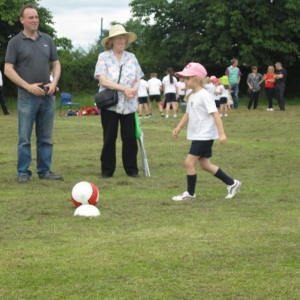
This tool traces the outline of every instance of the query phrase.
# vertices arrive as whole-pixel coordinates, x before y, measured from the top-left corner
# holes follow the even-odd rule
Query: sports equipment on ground
[[[97,188],[93,183],[85,181],[81,181],[74,186],[71,193],[71,199],[75,206],[88,205],[88,204],[95,205],[96,205],[99,199],[99,192]]]
[[[135,121],[136,137],[138,140],[140,147],[141,154],[142,158],[142,166],[144,174],[146,177],[150,177],[151,176],[147,158],[145,149],[144,144],[143,133],[140,126],[140,123],[137,112],[136,114],[135,112]]]
[[[92,205],[81,205],[75,210],[74,215],[75,216],[93,217],[95,217],[100,216],[100,212],[97,207],[96,207]]]

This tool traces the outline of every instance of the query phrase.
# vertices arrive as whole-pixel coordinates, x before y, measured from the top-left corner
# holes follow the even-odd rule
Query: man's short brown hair
[[[20,15],[18,16],[22,17],[23,17],[23,16],[25,9],[30,8],[37,10],[35,9],[37,9],[36,5],[32,3],[28,3],[28,4],[23,5],[20,11]]]

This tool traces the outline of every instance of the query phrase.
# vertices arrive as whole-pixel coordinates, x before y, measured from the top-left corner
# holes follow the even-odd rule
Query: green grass
[[[66,177],[64,182],[52,182],[40,181],[35,173],[35,144],[32,138],[33,161],[31,167],[34,173],[30,183],[19,185],[16,177],[17,137],[17,112],[13,109],[10,116],[0,115],[0,227],[0,299],[79,299],[144,299],[148,300],[217,299],[288,299],[300,299],[299,247],[300,233],[299,147],[300,106],[288,104],[286,112],[265,112],[266,105],[260,104],[258,111],[247,111],[243,103],[238,111],[230,110],[228,118],[223,120],[228,141],[226,145],[214,144],[212,161],[230,175],[244,182],[240,192],[232,200],[225,200],[226,188],[223,183],[198,168],[197,199],[189,202],[175,203],[170,198],[186,190],[184,162],[191,143],[185,139],[186,130],[182,130],[179,139],[173,139],[171,133],[179,119],[163,119],[156,110],[156,118],[141,120],[151,174],[150,178],[142,177],[138,179],[127,177],[122,167],[120,137],[117,143],[117,168],[113,179],[99,180],[100,170],[99,158],[102,145],[102,130],[98,116],[82,117],[56,117],[54,136],[53,171]],[[78,182],[84,180],[91,181],[98,186],[100,193],[99,208],[101,212],[101,217],[91,219],[73,216],[75,208],[70,199],[71,188]],[[139,154],[139,168],[142,160]]]

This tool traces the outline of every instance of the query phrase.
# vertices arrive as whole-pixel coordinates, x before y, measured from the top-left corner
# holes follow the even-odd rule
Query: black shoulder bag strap
[[[121,65],[119,76],[118,80],[118,84],[119,84],[121,76],[123,65]]]

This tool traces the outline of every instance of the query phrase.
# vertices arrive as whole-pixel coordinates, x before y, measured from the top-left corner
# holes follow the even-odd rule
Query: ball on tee
[[[90,204],[92,205],[96,205],[99,199],[99,193],[98,189],[93,183],[85,181],[81,181],[74,186],[71,193],[71,199],[75,206],[87,205]]]
[[[82,205],[78,207],[77,207],[74,213],[74,216],[78,216],[89,217],[91,219],[93,218],[91,217],[96,217],[100,216],[100,212],[96,206],[90,205]]]

